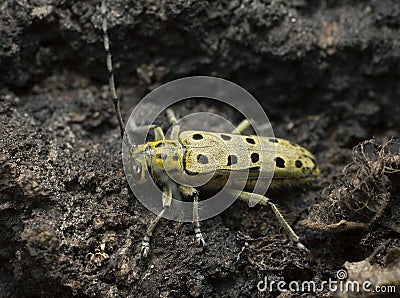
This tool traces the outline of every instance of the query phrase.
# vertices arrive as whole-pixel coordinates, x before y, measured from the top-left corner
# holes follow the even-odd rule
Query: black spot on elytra
[[[228,141],[231,140],[231,137],[227,135],[221,134],[221,138],[224,140]]]
[[[167,155],[165,154],[157,154],[157,156],[156,154],[157,158],[164,160],[167,159]]]
[[[154,147],[158,147],[156,148],[161,147],[165,146],[164,145],[164,144],[165,143],[161,142],[159,143]]]
[[[193,172],[187,169],[185,169],[186,174],[191,175],[189,176],[194,176],[200,174],[197,172]]]
[[[203,139],[203,136],[200,134],[195,134],[191,137],[195,140],[199,140]]]
[[[227,166],[231,166],[232,164],[236,164],[237,162],[237,156],[235,155],[229,155],[228,157]]]
[[[260,167],[258,166],[256,167],[251,167],[249,168],[249,172],[256,172],[260,171]]]
[[[254,139],[252,138],[246,138],[246,141],[250,144],[255,144],[256,143]]]
[[[179,156],[177,155],[175,155],[171,158],[175,161],[178,161],[179,160]]]
[[[199,154],[197,157],[198,162],[202,164],[207,164],[208,162],[208,157],[202,154]]]
[[[285,163],[284,159],[280,158],[282,157],[277,157],[275,158],[274,159],[274,160],[276,164],[277,167],[280,168],[285,168]]]
[[[275,138],[270,138],[268,139],[270,142],[277,143],[278,143],[278,140]]]
[[[298,168],[301,168],[303,164],[302,163],[300,160],[296,160],[295,162],[295,166]]]
[[[259,161],[259,154],[257,153],[252,153],[251,155],[251,159],[252,163],[257,163],[255,162]]]

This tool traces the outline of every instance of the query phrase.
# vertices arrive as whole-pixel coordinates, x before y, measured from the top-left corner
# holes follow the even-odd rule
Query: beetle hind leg
[[[300,237],[295,233],[291,227],[284,218],[279,210],[274,203],[271,202],[268,198],[264,196],[259,194],[236,190],[230,190],[230,193],[243,201],[248,203],[253,200],[257,201],[258,204],[270,207],[281,225],[286,231],[291,239],[295,242],[298,248],[309,253],[311,252],[300,242]]]

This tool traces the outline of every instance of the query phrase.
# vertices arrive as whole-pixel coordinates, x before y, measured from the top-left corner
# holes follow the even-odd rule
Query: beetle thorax
[[[148,144],[150,153],[149,156],[149,167],[151,170],[153,178],[154,175],[159,176],[163,173],[167,172],[170,174],[183,172],[183,159],[184,153],[183,148],[179,141],[171,140],[164,140],[160,141],[150,142]]]

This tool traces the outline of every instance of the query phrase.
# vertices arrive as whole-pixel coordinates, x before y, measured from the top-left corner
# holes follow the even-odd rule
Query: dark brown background
[[[212,75],[226,78],[246,88],[259,99],[271,119],[276,135],[298,143],[316,154],[322,172],[320,180],[311,185],[274,191],[269,194],[315,256],[309,260],[289,242],[268,208],[261,207],[249,208],[239,201],[222,214],[201,224],[208,244],[206,249],[195,247],[192,225],[163,221],[155,233],[150,258],[139,260],[138,248],[151,214],[130,193],[124,176],[120,155],[121,143],[112,104],[109,97],[100,26],[101,18],[98,1],[10,1],[0,2],[0,143],[0,297],[132,296],[169,297],[195,296],[252,297],[257,294],[257,283],[265,276],[275,276],[287,280],[326,280],[347,262],[364,260],[385,239],[398,246],[398,234],[378,225],[369,231],[332,234],[312,231],[295,224],[300,219],[307,218],[309,208],[327,197],[330,188],[338,179],[344,166],[352,160],[351,148],[359,142],[374,137],[381,143],[398,134],[400,126],[399,100],[400,50],[400,5],[398,1],[370,0],[355,4],[351,1],[157,1],[109,1],[109,30],[123,112],[126,120],[133,105],[145,94],[163,82],[189,75]],[[176,109],[178,117],[199,110],[212,111],[231,118],[236,123],[241,120],[239,115],[229,114],[218,106],[196,105],[190,102]],[[100,248],[102,242],[110,258],[98,263],[89,260],[87,255]],[[243,237],[264,238],[249,242],[237,262],[237,257],[245,243]],[[165,118],[158,124],[165,125]]]

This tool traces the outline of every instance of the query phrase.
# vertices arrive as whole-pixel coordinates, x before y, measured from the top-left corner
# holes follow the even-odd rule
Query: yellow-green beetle
[[[206,245],[200,229],[198,212],[199,192],[204,191],[213,191],[225,186],[229,179],[230,174],[235,173],[246,172],[245,178],[238,180],[244,187],[237,187],[236,182],[230,183],[228,188],[231,195],[247,202],[255,201],[260,204],[270,206],[279,221],[300,249],[307,250],[305,246],[299,242],[299,238],[285,220],[275,205],[271,202],[264,195],[253,192],[256,183],[271,174],[271,164],[275,167],[270,186],[288,185],[305,183],[317,179],[319,172],[315,158],[310,152],[298,145],[284,139],[263,137],[242,134],[250,125],[250,121],[244,120],[232,133],[221,133],[202,131],[181,131],[172,109],[167,109],[167,116],[173,127],[170,139],[165,139],[164,133],[160,127],[154,127],[155,140],[135,146],[131,145],[128,161],[132,175],[127,179],[133,179],[135,184],[142,184],[151,179],[162,185],[162,210],[149,224],[141,246],[141,252],[143,256],[147,256],[150,248],[150,239],[155,228],[166,210],[170,207],[172,200],[172,188],[177,188],[184,197],[193,197],[193,220],[197,244]],[[102,25],[106,55],[107,68],[109,75],[109,83],[122,137],[125,135],[123,122],[120,111],[119,102],[115,89],[113,69],[107,30],[106,10],[105,1],[103,0],[101,9],[103,17]],[[193,184],[190,180],[199,179],[204,175],[210,175],[211,172],[213,177],[208,182],[198,187],[188,186]],[[186,178],[186,182],[182,184],[175,182]],[[229,150],[232,146],[225,146],[232,142],[234,150]]]

